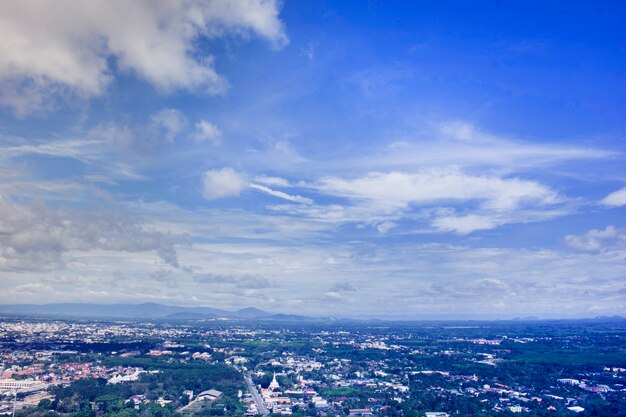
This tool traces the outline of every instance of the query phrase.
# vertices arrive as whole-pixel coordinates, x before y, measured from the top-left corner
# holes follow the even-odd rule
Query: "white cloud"
[[[97,211],[91,212],[80,210],[57,209],[48,207],[40,203],[29,206],[16,204],[0,196],[0,270],[55,270],[63,268],[67,261],[65,255],[78,251],[102,250],[116,252],[154,252],[165,262],[173,266],[178,266],[178,259],[174,245],[178,243],[189,243],[189,238],[181,235],[172,235],[149,230],[138,224],[122,213]]]
[[[37,155],[51,157],[71,158],[82,163],[84,167],[84,178],[92,179],[96,182],[114,183],[118,180],[146,180],[145,176],[140,173],[144,160],[145,155],[153,152],[156,145],[153,140],[139,141],[134,130],[127,126],[113,123],[102,123],[85,132],[83,136],[79,136],[63,139],[28,141],[21,138],[12,144],[10,142],[0,146],[0,161],[9,166],[13,163],[19,163],[19,157]]]
[[[468,140],[483,139],[484,135],[480,134],[472,125],[466,123],[458,122],[450,122],[442,124],[441,128],[441,132],[455,139],[465,141],[463,140]]]
[[[377,225],[377,230],[380,232],[378,233],[384,234],[386,233],[397,226],[397,224],[392,222],[386,221],[388,222],[383,222]]]
[[[622,244],[626,243],[626,229],[619,229],[611,225],[602,230],[593,229],[581,235],[567,235],[564,239],[565,245],[571,248],[587,252],[596,252],[614,248],[616,244]]]
[[[492,297],[498,294],[505,294],[509,295],[513,290],[512,286],[497,278],[482,278],[467,282],[438,282],[431,284],[427,287],[427,292],[441,298],[461,298]]]
[[[293,195],[285,193],[281,191],[271,189],[268,187],[259,184],[249,183],[249,187],[261,191],[270,195],[290,201],[299,203],[304,204],[312,204],[314,200],[298,195]]]
[[[247,153],[241,156],[243,161],[248,165],[253,166],[258,170],[264,169],[273,172],[282,172],[283,174],[289,172],[300,171],[304,165],[310,162],[300,154],[288,138],[275,139],[273,138],[261,138],[262,147],[247,149]]]
[[[322,302],[338,303],[337,302],[343,303],[350,302],[350,299],[346,297],[338,292],[333,291],[329,291],[325,293],[324,293],[320,300]]]
[[[172,142],[187,125],[187,120],[183,113],[176,109],[167,108],[161,110],[153,115],[151,118],[151,123],[156,129],[161,131],[164,137],[168,142]]]
[[[589,311],[590,306],[602,304],[611,314],[624,314],[624,259],[605,252],[581,253],[540,249],[481,247],[435,244],[393,243],[376,246],[373,256],[354,256],[365,248],[363,242],[326,242],[321,245],[312,245],[306,240],[258,242],[253,233],[250,241],[200,243],[176,248],[180,264],[190,267],[176,269],[163,264],[155,265],[153,253],[125,252],[107,250],[71,251],[66,269],[53,272],[32,271],[27,274],[7,270],[0,281],[0,300],[7,302],[18,297],[25,302],[39,300],[47,295],[53,300],[98,302],[127,301],[166,301],[170,304],[206,305],[225,308],[253,305],[267,310],[326,315],[331,307],[334,314],[371,317],[386,314],[400,318],[472,318],[482,314],[490,318],[533,314],[541,317],[598,315]],[[197,212],[198,218],[189,227],[221,227],[222,216],[209,217]],[[336,294],[368,300],[367,305],[349,302]],[[240,220],[250,222],[250,227],[259,227],[259,218],[248,219],[244,213]],[[162,276],[163,284],[155,285],[155,274]],[[494,303],[505,306],[504,313],[494,309]],[[235,222],[223,225],[224,231],[237,226]],[[212,236],[208,231],[195,231],[198,236]],[[186,216],[180,215],[173,218],[188,222]]]
[[[212,56],[193,48],[198,37],[216,38],[230,34],[245,36],[253,33],[270,41],[274,46],[279,47],[288,42],[279,17],[279,2],[270,0],[224,0],[202,1],[191,0],[174,2],[163,0],[140,0],[129,2],[118,0],[93,0],[78,2],[68,0],[23,2],[18,0],[0,1],[0,103],[13,107],[16,113],[23,115],[48,105],[51,98],[68,93],[89,97],[102,94],[114,77],[110,62],[112,57],[121,71],[138,75],[163,92],[183,89],[216,94],[225,90],[227,83],[214,69]]]
[[[94,130],[93,138],[84,140],[76,139],[71,139],[43,142],[44,143],[23,144],[19,144],[4,146],[1,149],[0,157],[9,158],[25,155],[40,155],[73,158],[81,161],[91,159],[94,155],[92,148],[101,143],[102,139],[108,137],[107,130],[112,132],[117,136],[119,133],[121,141],[125,141],[124,137],[126,136],[124,132],[117,129],[111,130],[107,126]]]
[[[612,193],[606,196],[601,202],[604,205],[612,207],[620,207],[626,205],[626,187],[623,188]]]
[[[487,217],[473,214],[462,216],[447,216],[436,218],[433,222],[433,226],[439,230],[449,232],[447,231],[455,232],[459,234],[467,234],[475,231],[492,229],[498,225],[491,219]]]
[[[192,137],[196,142],[200,143],[206,141],[210,141],[215,147],[221,143],[221,136],[222,134],[218,127],[214,124],[205,120],[199,120],[195,125],[196,131]]]
[[[249,185],[243,175],[230,168],[226,168],[206,171],[203,177],[203,189],[202,193],[205,199],[210,200],[236,196],[240,194]]]
[[[255,178],[255,182],[256,182],[269,186],[285,187],[289,187],[291,186],[287,180],[283,178],[279,177],[260,176]]]
[[[91,129],[87,134],[88,142],[95,141],[96,143],[101,142],[100,145],[106,143],[110,144],[114,149],[121,150],[126,150],[132,147],[135,142],[135,137],[131,129],[127,126],[120,125],[110,122],[100,124]],[[81,154],[80,151],[81,145],[76,143],[74,149],[79,151],[79,152],[71,156],[78,159],[86,157],[85,153]],[[83,152],[87,148],[82,145]],[[55,142],[49,143],[54,147]],[[63,141],[58,144],[64,144]]]
[[[409,223],[419,228],[409,233],[422,233],[432,231],[466,234],[476,231],[491,229],[505,224],[541,221],[565,215],[573,209],[572,204],[549,187],[534,181],[491,175],[475,175],[466,173],[457,168],[442,169],[426,169],[411,173],[403,172],[371,173],[355,178],[327,177],[313,183],[298,183],[299,186],[308,188],[328,197],[338,197],[347,201],[334,201],[329,204],[315,204],[300,206],[286,204],[268,206],[273,210],[322,222],[337,223],[355,223],[374,227],[381,233],[386,233],[396,227],[398,219],[405,220],[401,233],[405,232]]]
[[[317,237],[333,229],[332,225],[292,216],[283,216],[275,214],[260,214],[252,211],[209,208],[187,210],[170,203],[162,201],[150,203],[146,202],[132,204],[132,210],[141,213],[142,218],[152,218],[151,227],[162,232],[171,231],[175,233],[187,233],[199,239],[209,236],[215,239],[263,239],[267,241],[300,241]]]
[[[574,160],[608,159],[617,157],[619,153],[608,150],[569,145],[565,146],[546,143],[527,142],[483,132],[470,124],[459,122],[449,122],[416,137],[405,137],[377,149],[373,149],[370,155],[347,156],[339,163],[335,160],[317,162],[322,167],[332,169],[340,168],[351,171],[367,166],[369,170],[386,171],[400,170],[401,171],[414,170],[418,167],[424,169],[454,166],[464,168],[478,168],[482,170],[489,167],[510,172],[527,170],[531,168],[536,172],[537,167],[555,165]]]
[[[444,170],[426,170],[415,173],[392,172],[388,173],[370,173],[363,177],[354,179],[326,178],[314,187],[327,194],[354,199],[371,200],[387,205],[404,207],[410,204],[425,204],[435,202],[479,200],[487,208],[495,210],[512,210],[523,204],[543,205],[554,204],[560,200],[556,192],[536,182],[514,178],[503,178],[495,176],[478,176],[466,174],[457,169],[448,169]]]
[[[406,210],[397,207],[383,206],[375,204],[358,203],[349,205],[335,204],[322,205],[318,204],[307,205],[297,204],[299,205],[290,204],[272,205],[267,208],[277,212],[287,213],[293,216],[301,217],[318,222],[334,224],[349,223],[363,223],[376,226],[387,221],[397,220],[406,214]]]
[[[197,274],[193,277],[195,282],[206,284],[212,284],[233,285],[239,288],[248,289],[260,289],[273,287],[273,284],[267,278],[256,275],[247,274],[241,275],[205,273]]]

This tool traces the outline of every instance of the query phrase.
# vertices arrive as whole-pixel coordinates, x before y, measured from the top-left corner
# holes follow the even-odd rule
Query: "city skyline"
[[[89,303],[144,303],[237,309],[251,306],[276,313],[348,317],[408,319],[508,318],[529,316],[571,318],[626,314],[626,119],[626,33],[622,30],[626,8],[619,2],[530,2],[523,4],[489,1],[464,4],[457,2],[312,2],[306,1],[170,1],[33,3],[3,2],[0,11],[0,304],[84,302]]]

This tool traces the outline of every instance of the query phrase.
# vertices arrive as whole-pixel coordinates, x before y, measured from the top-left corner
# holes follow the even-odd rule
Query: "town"
[[[623,322],[581,322],[389,323],[383,322],[277,323],[213,320],[184,322],[39,320],[7,317],[0,324],[0,412],[20,416],[223,416],[283,415],[328,417],[333,416],[363,417],[386,416],[426,417],[519,415],[538,416],[624,415],[626,408],[626,335]]]

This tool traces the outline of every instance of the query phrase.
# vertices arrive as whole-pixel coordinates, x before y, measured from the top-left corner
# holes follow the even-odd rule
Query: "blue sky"
[[[626,118],[626,9],[621,2],[347,2],[242,0],[117,2],[92,0],[81,4],[2,2],[0,14],[0,302],[144,302],[236,308],[253,306],[277,312],[358,317],[424,318],[588,317],[626,313]]]

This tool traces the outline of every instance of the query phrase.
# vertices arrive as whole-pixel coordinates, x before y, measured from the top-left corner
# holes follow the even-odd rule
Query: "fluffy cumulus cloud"
[[[226,167],[222,169],[209,170],[204,173],[203,178],[203,183],[202,194],[205,199],[210,200],[214,200],[222,198],[238,196],[242,191],[248,187],[248,184],[245,177],[240,173],[231,168]]]
[[[115,68],[142,78],[161,91],[168,92],[179,89],[202,91],[211,94],[220,93],[227,88],[227,81],[215,71],[212,56],[194,49],[194,41],[201,37],[214,38],[231,34],[241,36],[258,35],[268,40],[277,48],[288,42],[279,17],[279,4],[275,0],[189,0],[174,2],[163,0],[142,0],[129,2],[118,0],[91,0],[77,3],[69,0],[54,2],[41,1],[27,2],[9,0],[0,4],[0,103],[12,107],[19,115],[50,105],[50,97],[69,94],[88,97],[102,94],[114,77]]]
[[[89,251],[96,250],[137,253],[142,252],[154,252],[166,263],[175,267],[179,266],[175,244],[190,244],[189,236],[167,234],[147,229],[119,212],[96,212],[90,213],[83,211],[51,208],[39,203],[29,206],[14,203],[4,198],[0,198],[0,270],[56,270],[64,268],[68,255],[76,251]]]
[[[620,207],[626,205],[626,187],[623,188],[612,193],[606,196],[601,202],[603,204],[607,206],[614,207]]]

